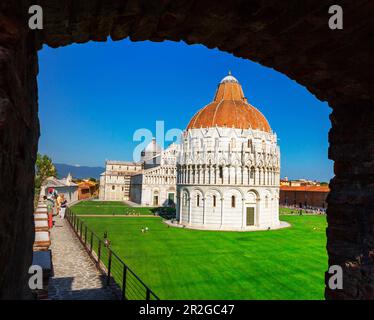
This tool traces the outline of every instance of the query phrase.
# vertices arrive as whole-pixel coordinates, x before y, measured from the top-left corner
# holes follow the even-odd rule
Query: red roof
[[[267,132],[271,132],[271,128],[263,114],[253,106],[249,104],[244,96],[242,88],[239,82],[233,77],[229,76],[224,79],[219,85],[213,102],[209,104],[196,113],[188,124],[187,129],[199,128],[222,127],[245,129],[250,128]],[[226,78],[231,78],[235,80],[229,81]]]
[[[279,187],[281,191],[295,191],[320,192],[330,192],[329,186],[316,186],[312,185],[300,186],[287,186],[283,185]]]
[[[90,181],[83,181],[79,183],[78,182],[78,187],[81,188],[88,188],[92,187],[96,185],[94,182]]]

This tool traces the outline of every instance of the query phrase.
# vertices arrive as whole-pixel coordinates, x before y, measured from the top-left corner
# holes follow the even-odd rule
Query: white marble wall
[[[144,206],[168,206],[168,201],[169,193],[174,194],[174,202],[176,202],[176,167],[172,165],[165,165],[145,170],[140,174],[133,176],[131,180],[131,187],[130,192],[131,196],[131,200]],[[155,196],[158,196],[158,202],[155,204]]]
[[[270,227],[276,227],[279,223],[278,210],[280,175],[280,152],[275,134],[252,130],[245,130],[229,128],[215,128],[205,129],[192,129],[184,133],[182,146],[177,168],[177,188],[178,200],[177,215],[181,223],[193,226],[199,226],[220,229],[248,229]],[[255,227],[246,227],[246,207],[255,207]],[[232,202],[232,197],[236,198]]]

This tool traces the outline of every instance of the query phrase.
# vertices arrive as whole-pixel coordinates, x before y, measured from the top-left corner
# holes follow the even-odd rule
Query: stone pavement
[[[66,220],[62,220],[58,217],[54,217],[55,225],[51,231],[51,241],[52,259],[54,271],[54,276],[50,279],[49,286],[49,290],[48,294],[50,299],[57,300],[107,300],[116,299],[111,289],[105,286],[105,277],[96,269],[95,265],[76,236]]]
[[[124,204],[129,206],[132,207],[141,207],[141,205],[137,203],[133,202],[129,200],[123,200],[123,202]]]

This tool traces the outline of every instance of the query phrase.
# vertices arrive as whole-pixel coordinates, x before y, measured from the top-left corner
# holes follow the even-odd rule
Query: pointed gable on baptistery
[[[195,114],[188,124],[187,129],[217,127],[225,127],[243,129],[249,129],[258,130],[266,132],[271,132],[270,125],[260,111],[248,103],[245,97],[241,86],[238,80],[229,72],[227,76],[223,78],[219,84],[213,101]]]

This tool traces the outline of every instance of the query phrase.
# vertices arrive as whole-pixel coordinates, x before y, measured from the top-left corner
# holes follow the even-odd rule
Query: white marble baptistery
[[[219,83],[214,100],[196,113],[189,123],[183,134],[180,153],[177,166],[177,219],[180,225],[192,228],[216,230],[249,230],[276,229],[280,227],[279,216],[280,153],[277,143],[277,136],[271,129],[266,119],[261,112],[247,102],[238,80],[230,74]]]

